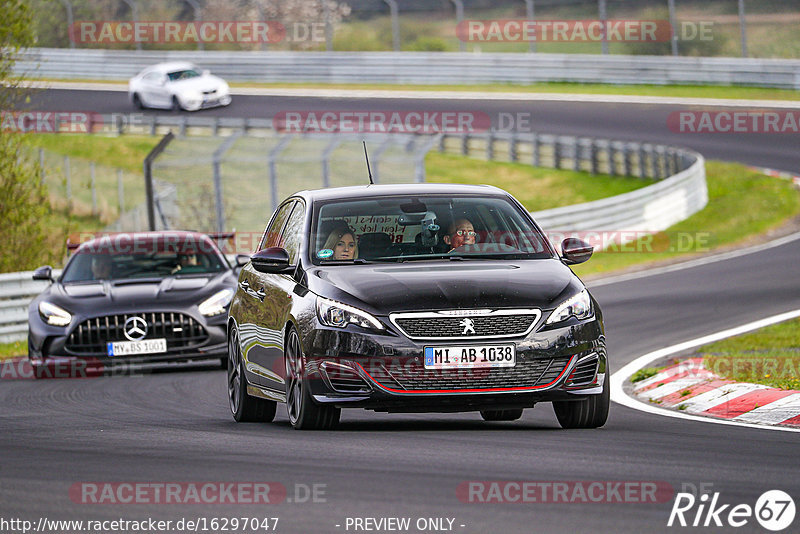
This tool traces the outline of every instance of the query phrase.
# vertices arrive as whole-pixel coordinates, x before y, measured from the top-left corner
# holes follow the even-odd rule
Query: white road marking
[[[715,424],[729,425],[788,432],[800,432],[800,428],[761,425],[742,421],[719,419],[693,415],[666,409],[650,403],[646,403],[629,396],[624,392],[623,384],[638,370],[661,358],[709,343],[751,331],[781,322],[800,317],[800,308],[791,311],[776,315],[681,343],[654,351],[637,358],[620,369],[611,376],[611,399],[617,403],[636,410],[668,417]]]
[[[679,403],[686,406],[686,410],[696,413],[703,412],[724,404],[734,399],[756,390],[761,389],[768,389],[767,386],[759,385],[748,383],[733,383],[716,388],[686,400],[686,401]]]

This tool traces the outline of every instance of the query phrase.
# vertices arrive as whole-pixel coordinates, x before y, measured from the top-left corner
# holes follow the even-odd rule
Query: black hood
[[[236,282],[231,273],[227,271],[203,276],[180,278],[174,277],[147,279],[135,279],[63,284],[56,282],[41,297],[72,312],[82,315],[102,315],[120,312],[128,312],[132,309],[154,310],[184,308],[201,302],[218,291],[227,287],[233,288]]]
[[[327,266],[311,268],[308,273],[308,288],[318,294],[364,307],[370,312],[383,315],[394,312],[462,308],[521,308],[532,307],[544,309],[552,308],[565,297],[582,289],[582,284],[567,266],[554,259],[503,261],[488,260],[449,262],[412,262],[400,264],[382,264]]]

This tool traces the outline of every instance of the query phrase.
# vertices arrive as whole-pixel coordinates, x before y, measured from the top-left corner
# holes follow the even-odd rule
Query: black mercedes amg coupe
[[[272,421],[278,402],[285,402],[291,424],[298,429],[332,429],[338,424],[342,407],[357,407],[386,412],[447,412],[478,411],[486,421],[512,421],[539,402],[552,402],[558,420],[564,428],[592,428],[604,425],[609,410],[609,380],[602,315],[598,304],[568,265],[588,260],[593,247],[575,238],[565,239],[558,254],[527,211],[508,193],[490,186],[415,184],[411,185],[374,185],[299,192],[283,202],[272,216],[258,248],[241,270],[228,317],[228,390],[230,407],[235,421]]]
[[[34,279],[53,281],[51,285],[30,303],[28,348],[29,358],[37,377],[52,376],[52,366],[61,366],[59,372],[78,377],[87,369],[108,369],[120,363],[140,363],[216,359],[225,365],[227,360],[226,324],[228,308],[236,286],[236,273],[210,236],[200,233],[167,231],[106,235],[80,244],[56,280],[49,265],[35,270]]]

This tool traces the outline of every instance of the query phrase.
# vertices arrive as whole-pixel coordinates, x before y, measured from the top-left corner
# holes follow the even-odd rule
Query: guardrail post
[[[580,139],[574,136],[572,146],[573,144],[573,171],[580,171]]]
[[[673,163],[674,172],[671,174],[677,174],[677,173],[682,171],[681,164],[681,159],[679,154],[678,151],[677,151],[673,149],[672,153]]]
[[[650,166],[650,174],[651,178],[657,178],[657,158],[654,147],[653,145],[648,145],[648,154]]]
[[[490,131],[486,143],[486,157],[488,161],[494,161],[494,134]]]
[[[92,205],[92,215],[96,216],[98,212],[97,207],[97,193],[96,189],[95,162],[91,160],[90,165],[90,182]]]
[[[151,116],[150,125],[150,135],[152,136],[156,135],[157,127],[157,117],[158,116],[155,115]]]
[[[639,143],[637,152],[638,152],[638,171],[639,178],[646,178],[647,176],[645,164],[646,164],[645,157],[646,155],[644,145],[640,144]]]
[[[442,134],[440,137],[439,143],[438,145],[438,149],[440,153],[444,153],[445,151],[445,144],[446,134]]]
[[[212,136],[216,136],[218,135],[219,127],[219,117],[215,117],[212,126]]]
[[[461,140],[461,154],[465,156],[469,156],[469,134],[466,133],[462,135]]]
[[[623,158],[624,172],[624,176],[628,177],[632,176],[632,172],[631,151],[629,143],[624,143],[623,148]]]
[[[117,169],[117,184],[118,202],[119,216],[121,217],[124,212],[124,191],[123,182],[122,169]]]
[[[512,133],[511,137],[509,141],[509,158],[511,162],[518,162],[518,149],[517,145],[518,141],[517,138],[516,133]]]
[[[330,9],[327,0],[322,0],[324,22],[325,26],[326,47],[326,51],[332,51],[332,25],[331,20]]]
[[[201,7],[197,0],[185,0],[192,8],[194,12],[194,20],[199,23],[202,20]],[[204,44],[202,39],[198,38],[198,50],[204,50]]]
[[[593,137],[590,141],[590,171],[592,175],[596,175],[598,172],[598,158],[597,141]]]
[[[616,176],[618,175],[615,157],[616,157],[616,151],[612,141],[609,140],[607,146],[607,152],[609,171],[610,176]]]
[[[186,136],[187,122],[187,118],[184,116],[182,116],[179,125],[179,134],[182,138]]]
[[[556,170],[561,168],[561,145],[559,137],[555,137],[553,144],[553,166]]]
[[[124,133],[124,122],[121,116],[122,115],[115,114],[114,117],[115,124],[117,131],[118,135],[123,135]]]
[[[531,139],[532,147],[532,165],[539,168],[541,159],[541,140],[536,132],[532,132],[532,141]]]

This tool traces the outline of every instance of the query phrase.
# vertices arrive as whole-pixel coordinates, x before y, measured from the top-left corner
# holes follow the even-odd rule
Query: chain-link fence
[[[734,56],[800,58],[800,37],[796,30],[800,17],[800,0],[368,0],[243,0],[236,2],[163,2],[158,0],[32,0],[35,8],[39,46],[144,49],[266,50],[409,51],[454,51],[592,53],[707,56]],[[187,23],[223,21],[271,21],[269,39],[255,38],[252,33],[244,37],[201,39],[181,38],[174,42],[156,39],[100,38],[103,28],[95,27],[97,38],[88,38],[75,29],[80,21],[183,21]],[[571,31],[562,38],[548,37],[540,26],[536,38],[509,37],[501,23],[499,39],[467,38],[462,31],[469,21],[661,21],[668,32],[656,41],[638,39],[592,38]],[[118,28],[112,25],[109,30],[113,35]]]
[[[153,171],[156,197],[155,214],[157,227],[188,229],[208,232],[237,231],[256,232],[262,229],[278,203],[298,190],[369,184],[362,140],[367,142],[374,183],[406,183],[424,180],[424,156],[437,142],[436,136],[390,135],[357,136],[339,135],[285,135],[271,133],[255,136],[238,132],[226,137],[177,137],[154,162]],[[128,230],[144,230],[146,226],[137,226]],[[146,218],[139,223],[147,225]]]

